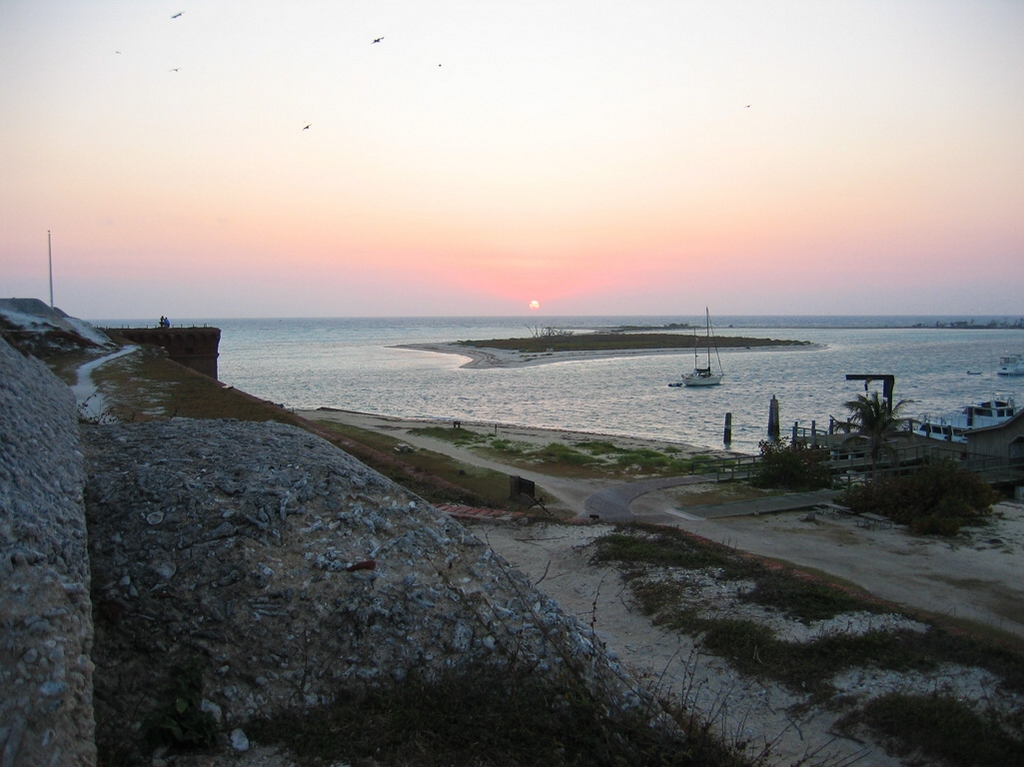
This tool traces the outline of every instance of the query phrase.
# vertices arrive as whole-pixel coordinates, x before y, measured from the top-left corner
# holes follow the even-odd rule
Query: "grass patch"
[[[324,430],[345,437],[347,441],[340,446],[358,459],[432,503],[445,503],[512,510],[518,508],[515,502],[509,499],[509,481],[507,475],[493,470],[464,464],[446,455],[422,449],[396,457],[393,450],[401,441],[393,437],[328,420],[315,422]],[[441,429],[446,432],[455,430]]]
[[[579,451],[568,445],[555,441],[540,449],[533,452],[530,456],[545,464],[563,465],[575,467],[591,465],[595,463],[594,457]]]
[[[1015,722],[1001,722],[993,714],[983,714],[967,702],[945,695],[910,695],[894,693],[873,700],[866,704],[861,712],[844,720],[845,727],[859,720],[883,738],[896,754],[902,757],[923,756],[950,765],[972,765],[976,767],[1002,767],[1013,764],[1024,764],[1024,734],[1019,720]]]
[[[522,456],[528,451],[530,446],[526,443],[503,439],[494,439],[489,443],[489,448],[494,452],[508,456]]]
[[[691,635],[701,635],[704,648],[728,660],[741,673],[777,681],[822,701],[836,694],[829,681],[838,673],[849,668],[870,667],[901,671],[929,671],[945,663],[986,669],[1000,678],[1003,688],[1024,693],[1024,657],[1018,648],[930,625],[927,631],[870,631],[863,635],[831,634],[806,643],[779,642],[766,627],[753,621],[709,616],[686,600],[690,588],[664,570],[708,572],[721,581],[741,581],[752,585],[739,591],[738,599],[778,611],[794,621],[811,622],[853,612],[894,612],[876,601],[794,570],[743,555],[718,544],[697,539],[680,530],[646,525],[623,526],[597,540],[596,560],[624,564],[626,581],[642,612],[659,625]]]
[[[807,623],[831,618],[837,615],[864,609],[864,601],[844,590],[817,579],[802,577],[795,571],[762,566],[756,576],[755,587],[740,596],[746,601],[775,609],[797,620]],[[872,611],[877,609],[872,602]]]
[[[321,765],[366,759],[384,767],[414,764],[423,767],[447,767],[452,764],[515,767],[522,765],[581,766],[657,765],[687,767],[741,767],[750,763],[696,727],[685,737],[649,727],[642,717],[620,721],[609,718],[603,704],[574,684],[558,684],[503,669],[478,669],[465,674],[453,673],[432,682],[412,678],[391,690],[344,691],[328,706],[248,724],[246,729],[258,742],[285,744],[306,765]]]
[[[212,378],[205,376],[168,359],[160,348],[141,346],[133,352],[101,365],[92,372],[92,377],[107,403],[107,412],[111,418],[121,422],[132,422],[174,417],[183,417],[199,419],[232,418],[244,421],[263,421],[272,420],[293,425],[299,425],[299,419],[283,408],[224,385]]]
[[[589,453],[596,456],[616,454],[626,452],[623,448],[618,447],[612,443],[607,441],[585,441],[576,443],[576,447]]]
[[[621,448],[608,441],[588,441],[569,444],[553,442],[540,448],[533,447],[527,443],[493,439],[487,447],[507,460],[511,459],[525,469],[541,467],[544,472],[580,478],[632,478],[636,475],[678,476],[692,473],[693,465],[690,460],[676,457],[680,450],[671,447],[661,450],[648,448],[632,449]]]
[[[676,528],[658,528],[640,524],[620,527],[614,532],[600,538],[596,542],[597,550],[596,561],[615,562],[630,565],[651,565],[691,570],[720,570],[723,577],[731,579],[745,579],[752,562],[729,554],[723,547],[701,544]]]
[[[486,442],[488,438],[472,430],[463,428],[449,428],[437,426],[411,428],[408,433],[436,439],[460,446],[478,444]]]
[[[782,492],[756,488],[744,482],[735,481],[733,482],[710,482],[705,484],[684,486],[674,489],[673,500],[680,507],[707,505],[762,498],[780,494]]]
[[[781,641],[760,621],[709,615],[701,604],[688,601],[690,587],[676,575],[683,570],[709,572],[722,580],[740,580],[754,584],[739,593],[738,598],[780,611],[796,620],[811,621],[858,611],[880,612],[883,608],[873,600],[791,570],[748,558],[714,543],[701,541],[674,529],[637,525],[622,527],[597,541],[597,559],[624,564],[626,584],[641,610],[657,624],[698,638],[704,650],[724,659],[742,675],[775,681],[806,697],[804,705],[817,703],[841,709],[855,705],[854,698],[842,697],[831,682],[839,673],[856,668],[928,673],[946,665],[981,668],[996,676],[1003,691],[1024,694],[1024,655],[1018,647],[930,624],[924,632],[909,630],[825,634],[805,643]],[[861,724],[876,733],[897,754],[943,764],[991,766],[1022,763],[1024,759],[1024,712],[1002,717],[950,696],[890,694],[874,699],[844,715],[837,725],[849,732]]]
[[[619,467],[632,469],[634,468],[644,472],[657,473],[666,475],[691,473],[692,467],[692,462],[670,456],[658,450],[645,448],[617,452],[614,457],[615,462]]]

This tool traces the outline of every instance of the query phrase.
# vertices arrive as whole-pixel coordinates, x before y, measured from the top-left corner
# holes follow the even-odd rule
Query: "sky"
[[[54,305],[85,319],[192,317],[698,315],[827,314],[1024,315],[1024,1],[768,0],[764,2],[627,0],[290,2],[0,0],[0,297],[48,298],[51,259]]]

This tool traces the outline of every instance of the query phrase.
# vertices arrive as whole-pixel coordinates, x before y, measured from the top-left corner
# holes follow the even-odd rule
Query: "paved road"
[[[657,490],[689,484],[714,482],[710,478],[697,475],[690,476],[650,479],[615,485],[587,497],[584,503],[584,513],[591,518],[595,515],[605,522],[622,522],[629,521],[634,518],[628,509],[632,501],[644,494]]]
[[[605,522],[625,522],[634,518],[629,508],[633,500],[649,492],[682,485],[715,482],[713,478],[697,475],[692,476],[652,479],[617,485],[593,494],[585,500],[584,509],[588,516],[596,515]],[[686,519],[713,519],[735,516],[744,516],[804,509],[829,502],[837,495],[837,491],[823,490],[804,493],[796,493],[716,504],[686,507],[685,512],[680,512]],[[674,512],[666,510],[670,515]]]

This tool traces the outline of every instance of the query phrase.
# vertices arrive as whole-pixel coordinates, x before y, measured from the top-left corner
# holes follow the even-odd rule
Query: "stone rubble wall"
[[[563,680],[569,677],[607,701],[611,717],[648,709],[652,703],[594,637],[592,631],[564,612],[462,525],[319,437],[285,424],[176,419],[138,424],[82,426],[90,478],[86,498],[96,605],[96,718],[125,733],[137,727],[181,669],[197,665],[204,670],[204,709],[212,713],[223,731],[243,731],[249,719],[326,704],[340,689],[399,684],[411,674],[429,677],[483,663]]]
[[[202,709],[216,721],[224,750],[240,752],[248,748],[247,721],[326,704],[341,690],[400,684],[411,675],[430,678],[483,665],[579,684],[605,702],[612,719],[658,709],[587,627],[570,616],[462,525],[326,441],[300,429],[271,422],[173,420],[111,425],[79,425],[74,396],[43,364],[0,341],[0,767],[97,763],[97,744],[143,755],[146,723],[166,705],[166,691],[191,668],[202,672]]]
[[[93,631],[83,492],[85,477],[80,447],[76,403],[68,387],[39,360],[22,355],[0,337],[0,766],[38,767],[44,765],[95,765],[91,646]]]

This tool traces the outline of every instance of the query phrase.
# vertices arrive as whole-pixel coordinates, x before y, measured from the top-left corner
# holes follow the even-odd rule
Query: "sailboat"
[[[706,364],[701,366],[699,360],[697,338],[695,333],[694,354],[694,370],[690,373],[684,375],[682,382],[687,387],[710,386],[720,384],[724,377],[718,352],[718,348],[713,336],[709,312],[706,307]],[[718,373],[713,371],[711,361],[711,349],[713,343],[718,365]]]

